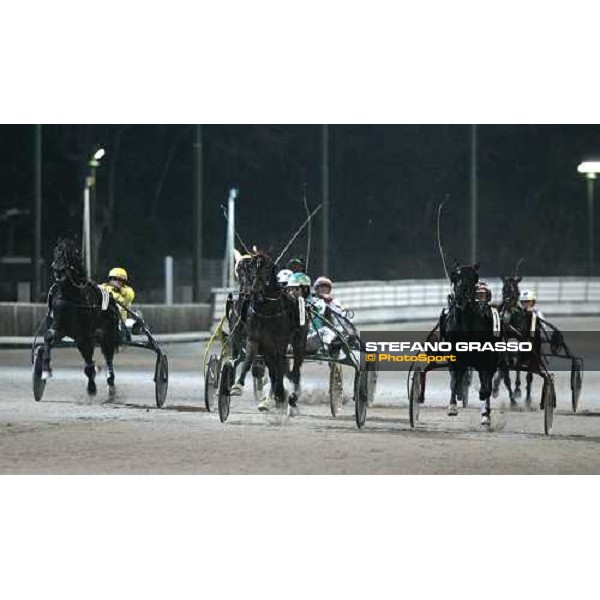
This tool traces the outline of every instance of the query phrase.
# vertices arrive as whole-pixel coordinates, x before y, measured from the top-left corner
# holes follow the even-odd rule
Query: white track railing
[[[357,324],[378,323],[436,318],[447,303],[447,297],[451,290],[449,283],[442,279],[342,282],[335,284],[334,295],[344,307],[352,309],[355,313],[355,320]],[[558,278],[540,277],[525,277],[520,284],[521,291],[528,289],[537,293],[539,307],[547,315],[600,314],[600,278],[587,278],[565,277]],[[213,317],[215,321],[220,319],[224,312],[227,289],[213,289],[214,307]],[[493,280],[485,278],[492,290],[493,302],[497,303],[501,301],[502,283],[500,279]]]

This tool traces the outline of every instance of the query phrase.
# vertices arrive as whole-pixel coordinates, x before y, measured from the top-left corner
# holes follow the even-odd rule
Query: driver
[[[123,331],[121,335],[125,338],[136,322],[135,319],[130,318],[124,307],[130,308],[135,296],[134,288],[129,284],[128,273],[123,267],[115,267],[108,272],[108,281],[99,285],[104,289],[115,299],[118,304],[120,318],[120,322],[125,324],[126,331]],[[121,324],[119,328],[121,332]]]
[[[289,270],[293,273],[299,273],[304,274],[306,270],[306,264],[304,260],[300,257],[294,258],[289,261],[286,266],[288,270]]]
[[[324,276],[320,276],[315,282],[313,288],[315,296],[323,300],[328,306],[328,308],[337,312],[342,312],[343,308],[339,301],[334,298],[332,294],[332,281],[328,278]]]
[[[100,284],[100,287],[108,291],[117,302],[121,306],[129,308],[135,297],[135,293],[128,280],[128,273],[123,267],[115,267],[109,271],[107,282]],[[127,311],[119,307],[120,316],[124,322],[127,318]]]
[[[530,290],[526,290],[521,293],[520,297],[520,301],[522,309],[526,312],[533,312],[539,318],[544,319],[543,313],[536,306],[536,300],[537,300],[535,292]]]
[[[309,277],[303,273],[295,273],[289,278],[287,287],[292,295],[297,297],[301,296],[305,299],[306,305],[310,310],[311,314],[308,318],[309,324],[309,328],[307,336],[306,351],[310,353],[315,353],[321,350],[329,351],[330,346],[332,342],[336,337],[336,333],[329,327],[325,324],[324,319],[327,308],[327,304],[323,299],[311,294],[311,282]]]
[[[291,270],[287,269],[283,269],[278,272],[277,277],[277,281],[279,286],[282,290],[286,288],[290,277],[293,274]]]

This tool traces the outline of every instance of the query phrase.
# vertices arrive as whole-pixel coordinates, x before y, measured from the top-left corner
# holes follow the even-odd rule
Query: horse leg
[[[502,375],[505,386],[508,389],[510,401],[510,405],[511,409],[515,409],[518,405],[516,401],[513,393],[510,375],[510,371],[507,369],[502,369]]]
[[[46,380],[52,377],[51,358],[51,349],[54,343],[60,340],[56,330],[52,328],[49,328],[44,337],[43,355],[42,362],[42,379]]]
[[[85,362],[84,372],[88,379],[87,389],[88,395],[95,395],[97,392],[97,388],[95,383],[96,369],[95,364],[93,360],[94,346],[93,340],[90,337],[76,340],[76,345]]]
[[[277,404],[281,404],[285,402],[285,391],[284,380],[286,364],[285,349],[285,348],[279,349],[278,356],[275,357],[273,361],[275,366],[275,380],[274,395]]]
[[[469,396],[469,392],[472,376],[471,369],[467,368],[464,373],[460,389],[461,390],[459,398],[463,403],[463,407],[466,407],[468,404]]]
[[[492,397],[497,398],[499,394],[500,384],[503,379],[504,375],[504,369],[499,369],[495,376],[493,380],[492,389]],[[506,381],[504,378],[504,384]]]
[[[294,402],[298,400],[301,390],[300,382],[301,378],[301,367],[305,356],[306,338],[306,332],[299,331],[294,337],[292,344],[293,354],[293,366],[289,377],[294,387],[294,390],[292,394]]]
[[[105,358],[107,369],[107,381],[108,395],[112,398],[116,395],[115,378],[113,361],[116,347],[116,340],[115,336],[107,336],[105,332],[102,339],[101,347],[102,352]]]
[[[492,391],[492,387],[493,371],[479,371],[480,387],[480,395],[481,426],[490,426],[491,422],[491,410],[490,399]]]
[[[291,375],[291,380],[295,389],[288,397],[288,416],[292,417],[298,414],[298,409],[297,404],[300,392],[300,368],[303,358],[302,353],[294,346],[294,360]],[[283,365],[286,362],[284,358]]]
[[[531,408],[532,404],[531,395],[531,390],[533,378],[533,373],[529,372],[528,372],[526,376],[526,399],[525,404],[527,408]]]
[[[515,386],[515,390],[514,395],[515,399],[519,399],[521,396],[521,383],[520,370],[517,370],[516,373]]]
[[[449,405],[447,412],[448,416],[457,416],[458,414],[457,398],[458,392],[461,388],[464,369],[462,370],[457,368],[450,371],[450,379],[451,395]]]
[[[272,357],[266,354],[264,358],[266,367],[268,368],[270,381],[270,393],[266,394],[263,400],[258,404],[258,410],[262,412],[268,412],[276,405],[275,397],[277,382],[276,365],[275,365]]]
[[[231,387],[230,394],[232,396],[241,396],[245,383],[245,379],[250,369],[251,369],[254,358],[258,353],[258,344],[255,342],[247,341],[246,346],[246,354],[242,364],[240,374],[235,384]]]

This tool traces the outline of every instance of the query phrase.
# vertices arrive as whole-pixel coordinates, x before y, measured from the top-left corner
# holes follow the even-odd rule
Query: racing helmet
[[[110,270],[108,274],[108,279],[115,279],[120,281],[127,282],[128,280],[128,275],[127,271],[123,268],[119,267],[115,267]]]
[[[301,258],[294,258],[287,262],[286,268],[290,270],[295,273],[304,272],[306,268],[305,261]]]
[[[311,284],[311,281],[309,277],[304,273],[296,273],[299,283],[300,287],[306,287],[310,288]]]
[[[292,270],[287,269],[283,269],[279,271],[277,275],[277,279],[278,283],[284,287],[288,284],[289,279],[293,274]]]
[[[530,290],[526,290],[521,293],[520,297],[520,301],[521,303],[528,302],[536,302],[536,295],[534,291]]]
[[[480,280],[476,285],[475,289],[475,293],[476,297],[480,295],[484,295],[483,302],[490,302],[492,298],[492,293],[488,283],[484,280]]]
[[[290,288],[296,288],[300,287],[300,273],[292,273],[289,277],[287,281],[287,287]]]
[[[316,280],[313,287],[315,291],[317,290],[319,286],[326,285],[330,287],[331,288],[333,287],[332,282],[330,279],[324,276],[319,276]]]

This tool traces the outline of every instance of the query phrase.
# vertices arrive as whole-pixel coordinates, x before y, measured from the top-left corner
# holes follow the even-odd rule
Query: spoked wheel
[[[354,394],[355,412],[356,424],[359,429],[363,427],[366,420],[368,396],[367,389],[367,375],[365,371],[359,371],[356,371],[354,383]]]
[[[220,421],[224,422],[228,419],[230,408],[230,391],[233,384],[234,374],[233,366],[230,362],[226,362],[222,367],[219,384],[218,405]]]
[[[219,358],[215,355],[211,355],[206,367],[205,378],[204,397],[206,410],[211,413],[214,409],[218,392],[219,376],[220,371],[219,364]]]
[[[262,362],[258,362],[257,364],[252,366],[253,386],[254,399],[258,403],[262,402],[263,398],[264,391],[264,387],[267,382],[267,377],[265,364]]]
[[[343,374],[341,365],[337,363],[330,363],[329,393],[331,413],[334,418],[341,412],[343,401]]]
[[[39,346],[35,351],[32,373],[33,392],[35,401],[39,401],[42,399],[46,384],[46,380],[42,378],[42,367],[44,351],[43,346]]]
[[[576,358],[572,363],[571,376],[572,404],[573,413],[577,411],[582,387],[583,372],[581,360]]]
[[[411,428],[415,427],[418,421],[420,412],[420,407],[422,395],[422,379],[423,375],[420,367],[416,367],[414,370],[410,387],[409,396],[409,419]]]
[[[544,431],[546,435],[550,435],[552,431],[554,411],[556,402],[554,383],[552,379],[549,379],[544,382],[542,393],[542,401],[544,413]]]
[[[168,387],[168,360],[166,354],[160,354],[157,358],[155,370],[155,375],[154,379],[155,383],[155,389],[156,403],[158,408],[162,408],[164,406],[166,399]]]
[[[372,362],[366,362],[367,382],[367,404],[369,408],[373,406],[376,389],[377,385],[378,373],[376,363]]]

